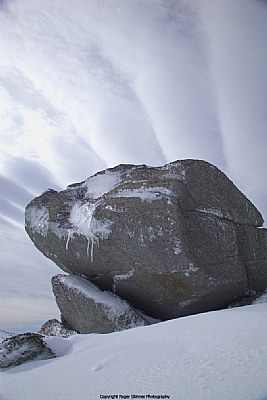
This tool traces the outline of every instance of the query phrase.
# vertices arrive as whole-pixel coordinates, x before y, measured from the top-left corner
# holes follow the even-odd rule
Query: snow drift
[[[57,400],[61,398],[65,400],[81,400],[151,398],[161,398],[155,396],[170,396],[170,400],[206,400],[210,399],[225,400],[267,400],[267,349],[266,340],[267,318],[267,303],[213,312],[186,317],[149,326],[135,328],[131,330],[102,335],[93,334],[87,335],[76,335],[67,339],[53,338],[53,352],[57,347],[57,339],[61,357],[51,360],[32,362],[1,373],[1,400]],[[72,347],[62,345],[68,342]],[[47,339],[48,346],[51,339]]]

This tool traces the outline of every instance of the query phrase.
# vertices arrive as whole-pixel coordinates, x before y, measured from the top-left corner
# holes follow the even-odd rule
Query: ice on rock
[[[174,254],[177,255],[181,253],[182,253],[182,246],[180,240],[177,239],[176,243],[175,241],[175,245],[173,249]]]
[[[113,282],[113,293],[117,292],[116,291],[116,282],[118,281],[122,281],[127,280],[133,276],[134,274],[134,269],[131,270],[125,274],[120,274],[114,275],[113,280],[114,284]]]
[[[125,189],[118,192],[114,197],[123,198],[128,198],[132,197],[135,198],[139,198],[143,201],[151,202],[159,199],[168,197],[172,195],[172,191],[164,187],[142,187],[144,188],[130,189]]]
[[[195,299],[189,299],[191,300],[186,300],[179,303],[179,307],[182,307],[183,308],[189,305],[195,301]]]
[[[49,215],[49,213],[46,207],[42,206],[36,206],[30,208],[26,210],[25,217],[26,221],[31,227],[34,230],[40,234],[44,236],[46,236],[48,231]]]
[[[190,275],[190,273],[196,272],[200,269],[197,267],[195,267],[191,262],[188,267],[185,270],[184,268],[184,273],[188,278]]]
[[[132,275],[133,277],[134,271],[134,269],[132,269],[132,270],[125,274],[123,274],[115,275],[113,278],[114,281],[125,280],[129,279]]]
[[[87,189],[86,197],[89,198],[93,199],[97,199],[105,194],[109,192],[114,188],[120,183],[121,179],[120,173],[116,172],[109,171],[105,171],[105,173],[96,175],[87,179],[84,185]]]
[[[110,227],[112,223],[111,221],[102,221],[96,220],[93,216],[97,206],[101,203],[100,197],[109,192],[121,183],[121,174],[117,172],[106,171],[105,173],[94,176],[88,179],[83,185],[87,188],[86,197],[93,201],[89,203],[76,202],[73,207],[70,214],[69,220],[73,227],[68,230],[68,234],[66,242],[66,249],[68,249],[69,241],[73,238],[74,234],[82,235],[86,237],[88,241],[87,253],[88,255],[90,251],[91,261],[93,261],[93,251],[94,245],[99,246],[99,239],[106,239],[111,232]],[[137,197],[144,201],[151,202],[163,198],[169,197],[172,193],[172,191],[164,187],[145,187],[137,189],[125,189],[118,192],[114,197]]]
[[[88,241],[87,252],[88,256],[90,251],[90,255],[91,260],[93,263],[93,250],[95,245],[99,246],[99,239],[107,239],[111,232],[110,227],[113,223],[107,220],[101,221],[94,218],[94,213],[97,207],[101,202],[100,197],[109,192],[119,184],[121,180],[120,172],[105,171],[105,173],[99,174],[96,175],[87,179],[83,186],[87,188],[86,198],[92,201],[89,203],[82,203],[78,201],[74,204],[70,213],[69,221],[72,225],[72,229],[68,229],[68,235],[66,243],[66,249],[68,249],[70,239],[72,239],[75,234],[82,235],[86,237]]]
[[[86,237],[88,241],[87,254],[89,254],[89,248],[91,244],[90,256],[91,254],[91,260],[93,263],[93,249],[95,244],[99,247],[99,239],[106,239],[111,232],[110,227],[113,223],[110,221],[99,221],[93,217],[95,210],[99,202],[93,203],[86,203],[76,202],[73,207],[70,214],[69,220],[73,226],[72,228],[68,230],[68,236],[66,244],[66,249],[68,249],[69,241],[73,236],[75,234],[82,235]]]
[[[230,218],[230,216],[229,214],[213,208],[197,208],[196,210],[197,212],[209,215],[216,216],[216,217],[225,219]]]
[[[70,241],[74,238],[74,235],[82,235],[87,238],[88,242],[87,251],[87,255],[90,255],[91,261],[93,261],[93,250],[95,245],[99,246],[99,240],[108,238],[108,237],[111,232],[110,228],[113,222],[109,220],[98,220],[93,216],[98,205],[100,205],[102,200],[98,198],[120,183],[120,174],[107,171],[103,174],[100,174],[88,179],[83,185],[87,187],[87,192],[86,196],[89,200],[85,203],[77,200],[73,203],[70,211],[69,220],[71,226],[68,230],[57,221],[53,220],[49,220],[49,210],[44,206],[40,205],[32,206],[26,209],[26,215],[25,213],[26,222],[31,228],[33,230],[43,236],[47,236],[49,229],[60,238],[66,238],[66,250],[68,250]]]

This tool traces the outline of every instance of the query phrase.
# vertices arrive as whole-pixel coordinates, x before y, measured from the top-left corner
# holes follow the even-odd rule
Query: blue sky
[[[157,166],[178,159],[191,158],[204,159],[221,168],[254,203],[267,221],[266,181],[267,113],[267,4],[261,0],[84,0],[8,0],[0,2],[0,180],[1,184],[0,207],[1,280],[0,285],[0,328],[21,330],[26,326],[39,327],[42,321],[59,315],[51,292],[50,277],[61,271],[35,249],[24,231],[24,208],[31,199],[48,188],[63,189],[69,184],[83,180],[100,170],[121,163],[143,163]]]

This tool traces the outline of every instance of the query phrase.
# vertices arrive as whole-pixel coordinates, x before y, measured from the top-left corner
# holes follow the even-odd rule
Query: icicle
[[[91,262],[93,262],[93,253],[94,239],[91,239]]]
[[[107,238],[111,231],[110,229],[111,221],[99,221],[94,219],[93,217],[96,207],[98,206],[99,202],[92,203],[88,204],[87,203],[83,204],[80,202],[76,202],[73,207],[69,219],[73,226],[69,234],[66,245],[66,249],[68,247],[69,237],[73,237],[72,236],[74,232],[87,238],[87,248],[86,253],[89,258],[89,255],[92,263],[93,261],[93,253],[95,243],[99,248],[99,237],[95,234],[97,234],[102,238]]]
[[[87,238],[87,248],[86,253],[88,257],[89,254],[89,249],[91,238]]]
[[[93,262],[93,256],[94,244],[96,243],[99,248],[99,238],[97,236],[93,235],[92,237],[88,237],[87,250],[87,256],[89,256],[89,252],[90,244],[91,242],[91,247],[90,254],[91,262]]]
[[[71,232],[69,228],[68,230],[68,234],[65,248],[66,248],[67,251],[68,249],[69,241],[71,236]]]

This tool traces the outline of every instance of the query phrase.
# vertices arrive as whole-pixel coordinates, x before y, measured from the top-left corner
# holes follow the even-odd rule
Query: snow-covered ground
[[[1,373],[1,400],[58,400],[141,399],[202,400],[267,400],[267,303],[253,305],[196,315],[165,322],[154,325],[104,335],[96,334],[73,336],[67,339],[55,338],[48,338],[47,343],[62,356],[55,359],[28,363]]]

